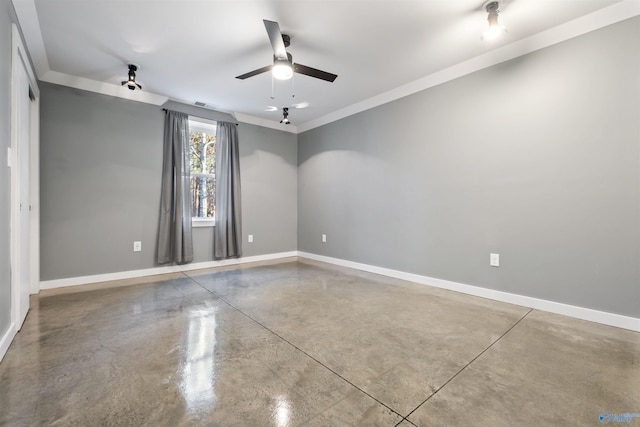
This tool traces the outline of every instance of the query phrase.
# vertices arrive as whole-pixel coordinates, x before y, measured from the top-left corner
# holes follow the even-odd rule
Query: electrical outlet
[[[254,239],[254,238],[252,234],[249,234],[248,237],[248,243],[253,243]]]
[[[322,234],[322,242],[325,243],[327,242],[327,238],[326,234]]]
[[[499,267],[499,254],[490,253],[490,266]]]
[[[133,244],[133,251],[136,252],[140,252],[141,250],[141,241],[134,241]]]

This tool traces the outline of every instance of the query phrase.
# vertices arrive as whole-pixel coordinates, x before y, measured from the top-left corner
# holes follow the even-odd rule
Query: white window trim
[[[210,227],[214,227],[215,225],[215,218],[208,218],[192,217],[192,228]]]
[[[210,134],[216,134],[217,128],[217,122],[210,120],[198,118],[192,118],[190,115],[189,120],[189,131],[195,131],[202,132]]]
[[[211,134],[215,134],[217,129],[217,122],[197,117],[197,118],[189,116],[189,132],[196,131]],[[211,227],[215,227],[215,217],[211,218],[192,217],[192,228]],[[204,176],[211,176],[215,177],[215,174],[193,174],[191,175]]]

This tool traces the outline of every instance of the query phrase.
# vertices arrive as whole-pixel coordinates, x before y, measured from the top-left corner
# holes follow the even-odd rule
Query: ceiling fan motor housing
[[[286,34],[282,34],[282,37],[285,47],[289,47],[290,45],[290,36]]]

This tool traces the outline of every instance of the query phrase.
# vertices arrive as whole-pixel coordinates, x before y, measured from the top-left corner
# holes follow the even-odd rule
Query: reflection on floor
[[[293,261],[176,274],[43,292],[32,300],[33,307],[0,366],[0,426],[46,425],[253,426],[441,426],[594,425],[623,416],[640,425],[640,334],[521,307],[327,265]]]

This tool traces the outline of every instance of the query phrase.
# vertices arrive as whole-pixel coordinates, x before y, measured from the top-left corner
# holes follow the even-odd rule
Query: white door
[[[21,327],[29,309],[29,296],[31,288],[30,277],[31,270],[30,261],[30,166],[30,123],[31,99],[28,73],[23,63],[16,67],[15,86],[14,119],[13,124],[15,128],[14,141],[15,162],[12,177],[15,181],[12,186],[15,192],[13,209],[14,221],[12,221],[12,247],[13,267],[12,276],[14,298],[13,302],[14,322],[18,331]]]

